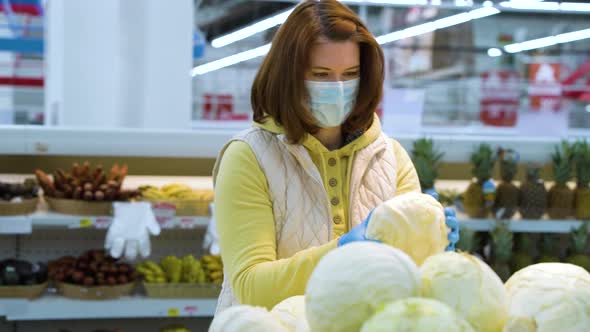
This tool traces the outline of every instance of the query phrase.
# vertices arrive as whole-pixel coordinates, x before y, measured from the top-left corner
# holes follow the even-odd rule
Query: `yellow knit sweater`
[[[271,200],[265,175],[260,167],[252,150],[246,143],[237,141],[230,144],[221,161],[215,189],[215,215],[224,265],[235,295],[240,303],[261,306],[271,309],[275,305],[288,297],[304,294],[306,285],[311,273],[322,256],[338,246],[336,238],[347,232],[348,219],[350,170],[348,168],[348,160],[355,151],[365,147],[377,139],[381,132],[381,126],[377,118],[371,127],[361,136],[338,150],[330,151],[311,135],[306,135],[302,144],[308,151],[322,178],[329,197],[338,197],[342,203],[332,207],[332,215],[341,217],[334,219],[333,235],[335,239],[321,246],[304,250],[289,258],[277,259],[276,249],[275,226]],[[407,153],[397,141],[392,140],[398,165],[397,184],[397,194],[420,190],[417,174]],[[283,133],[282,128],[278,127],[271,119],[264,124],[254,124],[273,133]]]

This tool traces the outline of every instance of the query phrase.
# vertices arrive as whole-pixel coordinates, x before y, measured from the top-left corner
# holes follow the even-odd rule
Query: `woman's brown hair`
[[[373,120],[373,114],[381,99],[384,76],[384,62],[382,50],[367,28],[353,11],[336,0],[307,0],[296,7],[274,37],[270,51],[264,60],[256,76],[251,93],[251,100],[255,122],[262,123],[269,116],[285,129],[289,142],[300,143],[306,133],[316,133],[319,129],[308,107],[308,94],[304,84],[306,70],[308,69],[311,49],[318,38],[322,37],[336,42],[353,40],[359,44],[360,52],[360,84],[355,108],[343,125],[343,134],[353,134],[370,126]]]

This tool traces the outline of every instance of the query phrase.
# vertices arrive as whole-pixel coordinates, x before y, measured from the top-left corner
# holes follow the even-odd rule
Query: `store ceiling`
[[[209,41],[216,37],[233,31],[272,14],[293,6],[293,2],[284,1],[261,1],[239,0],[195,0],[195,7],[197,8],[196,17],[196,23]]]

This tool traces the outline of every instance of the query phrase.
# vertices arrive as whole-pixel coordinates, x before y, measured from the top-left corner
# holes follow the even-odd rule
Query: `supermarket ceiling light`
[[[340,2],[350,4],[364,4],[385,5],[425,5],[429,4],[429,0],[340,0]]]
[[[500,49],[496,48],[489,48],[487,52],[488,56],[493,57],[497,57],[502,55],[503,53]]]
[[[257,57],[263,56],[267,54],[270,49],[271,45],[270,43],[257,48],[242,52],[217,60],[198,66],[192,69],[191,74],[193,77],[197,75],[201,75],[210,72],[223,68],[245,61],[253,59]]]
[[[584,3],[562,2],[561,3],[555,2],[544,2],[525,0],[527,1],[508,1],[500,2],[499,6],[507,8],[525,10],[553,11],[562,11],[585,12],[590,12],[590,3]]]
[[[560,5],[560,9],[564,11],[575,11],[586,12],[590,12],[590,3],[580,3],[562,2]]]
[[[214,39],[211,43],[213,47],[218,48],[222,47],[246,38],[274,27],[282,24],[288,17],[295,8],[291,8],[287,10],[275,15],[255,23],[233,32]]]
[[[551,46],[562,43],[566,43],[584,39],[590,38],[590,29],[585,29],[572,32],[531,40],[523,42],[506,45],[504,48],[505,51],[509,53],[516,53],[529,50]]]
[[[403,39],[420,35],[437,30],[464,23],[469,21],[486,17],[500,13],[499,9],[492,7],[483,7],[465,13],[461,13],[415,26],[383,35],[376,38],[378,43],[382,45],[388,43]]]

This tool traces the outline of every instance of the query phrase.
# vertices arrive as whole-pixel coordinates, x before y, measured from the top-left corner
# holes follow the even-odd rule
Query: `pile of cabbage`
[[[371,235],[382,242],[357,242],[348,244],[332,251],[322,258],[308,281],[305,295],[288,298],[269,311],[264,308],[239,305],[226,310],[216,316],[210,328],[209,332],[267,331],[290,332],[384,332],[388,331],[427,332],[590,332],[590,273],[575,265],[559,263],[543,263],[530,266],[517,272],[504,284],[488,265],[476,257],[466,253],[444,252],[445,243],[441,240],[446,234],[443,208],[419,193],[412,196],[404,195],[383,204],[375,210]],[[419,250],[404,238],[395,238],[396,223],[410,237],[418,237],[425,242]],[[431,238],[425,237],[421,231],[431,232]]]

